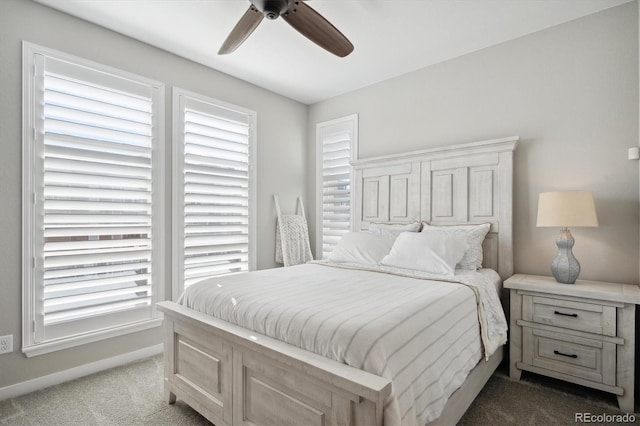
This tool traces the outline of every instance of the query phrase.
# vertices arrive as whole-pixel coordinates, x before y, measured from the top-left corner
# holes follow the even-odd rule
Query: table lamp
[[[561,192],[548,192],[539,194],[537,218],[537,227],[561,227],[560,235],[556,242],[559,251],[551,264],[551,271],[557,282],[568,284],[574,284],[579,275],[580,265],[571,251],[575,241],[567,227],[597,227],[598,223],[594,203],[592,191],[563,191]]]

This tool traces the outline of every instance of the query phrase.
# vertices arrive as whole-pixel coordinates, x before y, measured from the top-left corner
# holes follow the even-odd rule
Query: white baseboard
[[[0,388],[0,401],[22,395],[51,386],[69,381],[105,370],[119,366],[141,359],[153,356],[163,352],[163,344],[159,344],[153,346],[83,365],[30,380],[14,384],[6,387]]]

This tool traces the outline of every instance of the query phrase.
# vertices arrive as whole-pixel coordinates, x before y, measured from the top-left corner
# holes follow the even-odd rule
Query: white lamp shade
[[[594,203],[593,196],[591,191],[563,191],[561,192],[552,192],[540,193],[538,205],[537,222],[537,227],[597,227],[598,223]]]

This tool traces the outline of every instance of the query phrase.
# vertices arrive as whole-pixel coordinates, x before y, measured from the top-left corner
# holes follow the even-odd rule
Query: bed
[[[373,347],[365,345],[367,357],[358,358],[359,349],[351,352],[336,349],[331,342],[341,339],[369,341],[374,338],[362,331],[368,323],[379,321],[377,328],[385,328],[383,315],[367,317],[373,310],[355,315],[364,320],[351,335],[342,332],[350,327],[326,328],[327,341],[303,338],[303,343],[290,341],[292,334],[304,335],[302,329],[272,325],[265,319],[274,312],[274,317],[296,316],[320,304],[336,306],[335,300],[324,300],[323,292],[313,293],[324,285],[320,278],[302,290],[295,284],[314,276],[333,282],[359,282],[376,289],[388,303],[377,307],[378,311],[394,302],[409,304],[415,284],[434,286],[430,293],[442,293],[442,298],[432,304],[444,307],[449,293],[465,294],[472,308],[479,300],[473,283],[455,284],[430,280],[428,276],[413,276],[394,270],[378,271],[346,264],[341,266],[316,263],[298,267],[253,273],[263,282],[278,281],[284,274],[291,288],[285,288],[281,295],[267,294],[251,299],[256,290],[251,282],[236,287],[247,286],[247,294],[237,296],[225,293],[231,281],[238,282],[239,277],[223,278],[206,285],[216,287],[223,307],[233,306],[226,314],[207,315],[207,306],[197,306],[204,296],[194,292],[189,307],[173,302],[163,302],[157,305],[165,316],[165,398],[171,403],[180,398],[218,426],[228,424],[354,425],[413,424],[417,418],[400,403],[401,409],[392,405],[401,400],[405,389],[385,373],[387,365],[384,360],[365,371],[363,363],[376,364],[377,356],[368,357]],[[356,231],[367,230],[377,223],[411,223],[424,221],[436,226],[490,223],[490,228],[482,244],[483,268],[494,270],[494,284],[512,274],[512,166],[517,137],[506,138],[355,161],[353,167],[352,229]],[[420,406],[418,418],[430,424],[453,424],[457,422],[502,360],[503,348],[482,352],[487,342],[481,331],[487,325],[480,321],[478,333],[460,348],[450,345],[452,351],[471,351],[464,361],[469,364],[463,374],[446,381],[455,389],[447,389],[446,395],[433,395],[427,404],[437,406],[437,419],[429,415],[429,409]],[[274,311],[287,294],[313,294],[313,302],[293,314]],[[349,309],[323,314],[315,311],[302,323],[306,326],[317,320],[323,326]],[[234,305],[243,306],[253,305],[259,319],[249,318]],[[349,291],[355,296],[375,293],[354,285]],[[422,315],[429,311],[415,308],[415,313]],[[401,301],[400,294],[406,294],[409,299]],[[343,301],[345,308],[351,302],[345,297]],[[455,318],[451,323],[464,324]],[[455,302],[452,307],[464,304]]]

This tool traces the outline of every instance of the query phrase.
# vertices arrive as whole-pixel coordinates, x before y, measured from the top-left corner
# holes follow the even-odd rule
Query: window
[[[349,116],[317,124],[316,129],[317,157],[318,165],[317,191],[318,195],[317,243],[316,256],[326,258],[343,235],[350,231],[351,223],[351,195],[352,175],[350,161],[357,158],[358,124],[358,116],[354,114]]]
[[[24,350],[29,356],[158,325],[154,304],[162,299],[163,221],[163,125],[161,118],[164,88],[160,83],[33,45],[24,43],[24,66],[23,207],[24,211],[23,228]]]
[[[184,288],[206,277],[223,275],[255,269],[254,215],[252,211],[254,204],[254,176],[255,140],[254,129],[256,118],[255,112],[183,90],[174,88],[173,97],[174,136],[173,140],[174,174],[174,229],[174,281],[173,290],[175,299]]]

